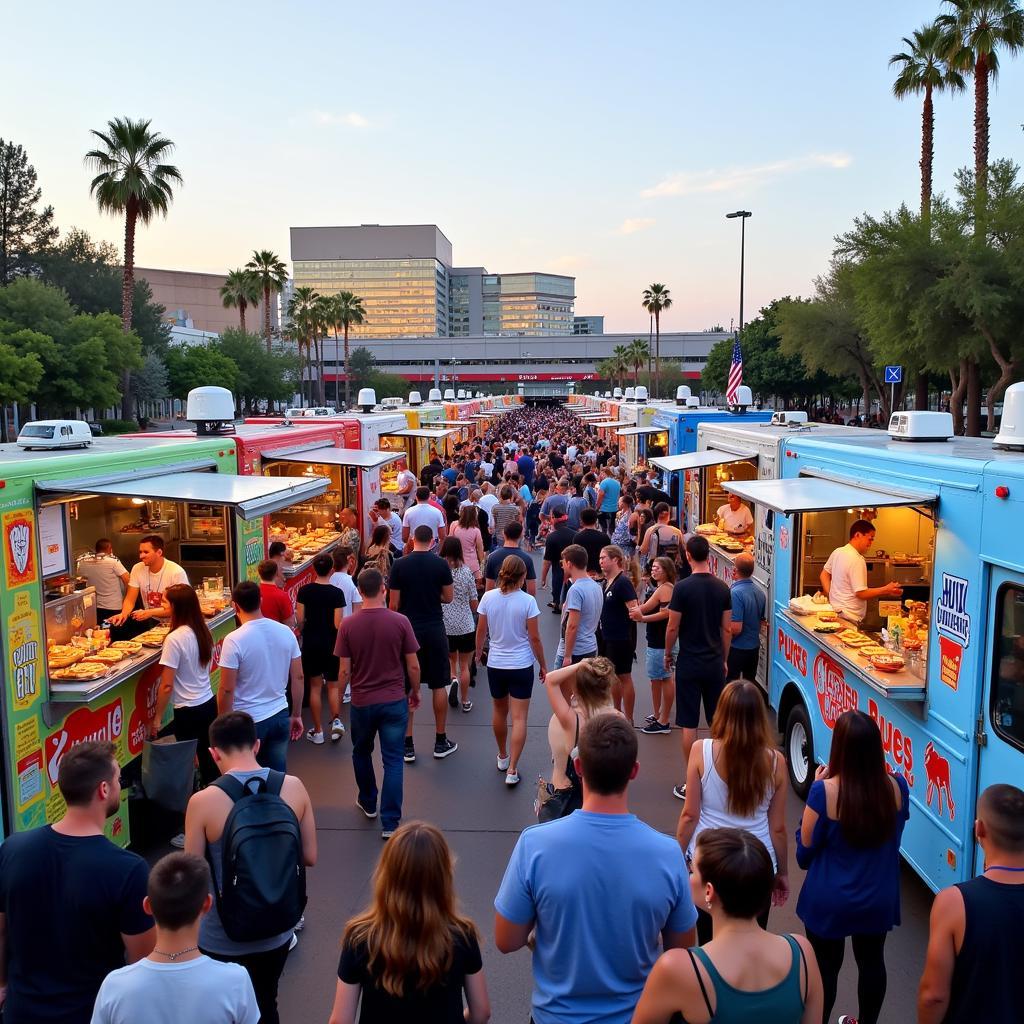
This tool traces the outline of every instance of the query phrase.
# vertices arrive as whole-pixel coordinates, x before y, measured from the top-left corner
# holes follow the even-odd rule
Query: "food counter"
[[[883,646],[881,635],[857,629],[834,613],[825,612],[809,615],[799,615],[788,609],[779,609],[778,613],[792,626],[855,671],[868,686],[892,700],[920,701],[924,699],[926,692],[926,680],[927,636],[920,637],[920,650],[912,650],[905,647],[898,651]],[[914,642],[904,640],[912,646]]]

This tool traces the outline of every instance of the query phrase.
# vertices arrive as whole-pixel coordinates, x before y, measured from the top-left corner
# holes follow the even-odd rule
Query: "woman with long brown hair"
[[[490,1018],[490,1005],[482,965],[479,934],[472,920],[459,913],[454,887],[453,858],[441,831],[428,824],[413,821],[398,828],[385,845],[373,878],[373,896],[369,907],[348,921],[343,935],[336,996],[329,1024],[386,1024],[463,1024],[485,1024]],[[463,1010],[463,992],[469,1009]]]
[[[751,681],[738,680],[724,687],[712,722],[711,737],[693,746],[688,763],[686,801],[677,826],[677,837],[688,858],[692,859],[696,837],[709,828],[743,828],[761,841],[770,855],[774,873],[771,903],[782,907],[789,895],[785,814],[787,779],[785,763],[775,746],[761,690]],[[697,939],[702,944],[711,940],[711,918],[698,907]],[[766,904],[756,918],[762,928],[766,928],[770,905]]]
[[[220,773],[209,752],[208,729],[218,713],[210,679],[210,670],[214,648],[214,640],[205,620],[195,590],[187,584],[176,584],[167,588],[163,594],[171,609],[170,632],[164,641],[160,659],[161,673],[153,716],[149,723],[149,734],[155,738],[160,731],[168,702],[173,706],[173,734],[178,741],[196,739],[201,785],[208,785],[219,777]],[[171,840],[173,845],[184,847],[184,834]]]
[[[888,932],[900,922],[900,842],[909,813],[909,787],[903,776],[888,773],[879,726],[863,711],[847,711],[837,719],[833,732],[829,763],[817,769],[797,836],[797,863],[808,872],[796,907],[821,968],[825,997],[825,1021],[829,1018],[836,996],[838,975],[844,958],[846,937],[851,937],[858,968],[859,1024],[877,1024],[887,985],[883,948]]]
[[[478,508],[474,505],[468,504],[460,508],[457,522],[450,527],[449,536],[457,539],[462,547],[462,561],[472,573],[476,582],[481,580],[481,570],[484,557],[484,547],[479,524]]]
[[[676,565],[669,557],[658,556],[650,564],[651,585],[643,604],[633,608],[630,614],[633,621],[645,623],[647,644],[646,665],[652,692],[653,713],[647,717],[641,731],[650,735],[671,735],[671,712],[675,696],[675,681],[672,674],[665,666],[665,647],[669,605],[677,575]],[[672,653],[674,659],[678,651],[677,646]]]

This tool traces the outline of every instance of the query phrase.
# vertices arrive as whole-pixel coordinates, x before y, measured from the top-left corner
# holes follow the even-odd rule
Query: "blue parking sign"
[[[903,369],[901,365],[886,365],[884,373],[884,382],[887,384],[898,384],[902,383],[902,375]]]

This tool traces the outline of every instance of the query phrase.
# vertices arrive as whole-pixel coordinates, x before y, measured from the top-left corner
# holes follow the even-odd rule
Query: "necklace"
[[[173,953],[169,953],[154,949],[153,952],[159,955],[166,957],[173,962],[185,954],[196,951],[200,948],[196,945]]]
[[[1024,866],[1014,866],[992,865],[985,868],[985,873],[995,870],[1011,872],[1024,872]]]

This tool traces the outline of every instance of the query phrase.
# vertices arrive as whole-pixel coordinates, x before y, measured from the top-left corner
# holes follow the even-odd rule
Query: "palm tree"
[[[366,316],[366,311],[362,299],[350,291],[340,291],[334,297],[334,322],[343,328],[345,387],[345,401],[347,409],[350,401],[349,358],[349,333],[351,325],[364,324]]]
[[[336,296],[319,296],[314,305],[314,313],[317,327],[315,345],[318,380],[319,405],[325,405],[325,392],[323,347],[328,329],[334,329],[337,339],[337,326],[335,318],[336,305]]]
[[[304,286],[296,289],[288,305],[287,314],[291,325],[290,333],[298,345],[300,361],[300,394],[304,396],[305,369],[309,366],[309,356],[313,338],[317,329],[317,305],[322,296],[311,287]],[[310,390],[310,401],[312,405],[312,384]],[[303,347],[307,352],[303,360]]]
[[[125,118],[109,120],[105,131],[92,130],[92,134],[102,143],[102,148],[90,150],[85,156],[85,164],[97,172],[90,184],[90,194],[95,196],[99,210],[104,213],[125,214],[124,264],[122,283],[122,326],[125,333],[131,332],[133,315],[135,237],[137,222],[147,226],[156,214],[165,216],[173,199],[172,183],[180,184],[184,181],[177,167],[162,162],[175,149],[172,141],[150,130],[151,120],[135,121]],[[122,370],[122,418],[129,419],[132,413],[130,370]]]
[[[672,307],[672,301],[669,289],[662,284],[656,282],[643,291],[642,307],[654,316],[656,336],[655,359],[654,397],[658,397],[660,390],[660,316],[662,311]]]
[[[935,22],[922,28],[902,40],[908,49],[892,56],[889,62],[890,66],[899,66],[899,73],[893,85],[894,96],[899,99],[923,93],[921,157],[921,217],[927,222],[930,218],[934,145],[934,124],[933,93],[946,91],[957,93],[966,88],[963,76],[948,63],[942,27]]]
[[[242,269],[236,269],[229,272],[224,285],[218,290],[222,299],[224,308],[237,308],[239,312],[241,330],[245,333],[246,329],[245,310],[250,306],[255,307],[259,301],[261,289],[259,281],[252,272]]]
[[[287,268],[276,254],[268,250],[254,251],[245,268],[254,273],[262,290],[264,302],[264,333],[268,352],[271,352],[271,325],[270,302],[271,293],[279,293],[287,280]]]
[[[634,383],[634,387],[638,384],[640,368],[644,362],[648,360],[650,356],[650,350],[648,342],[641,338],[635,338],[627,348],[628,360],[633,369]]]
[[[629,371],[631,366],[630,347],[625,345],[617,345],[613,350],[611,358],[615,367],[617,372],[618,382],[620,386],[625,386],[625,378]]]

